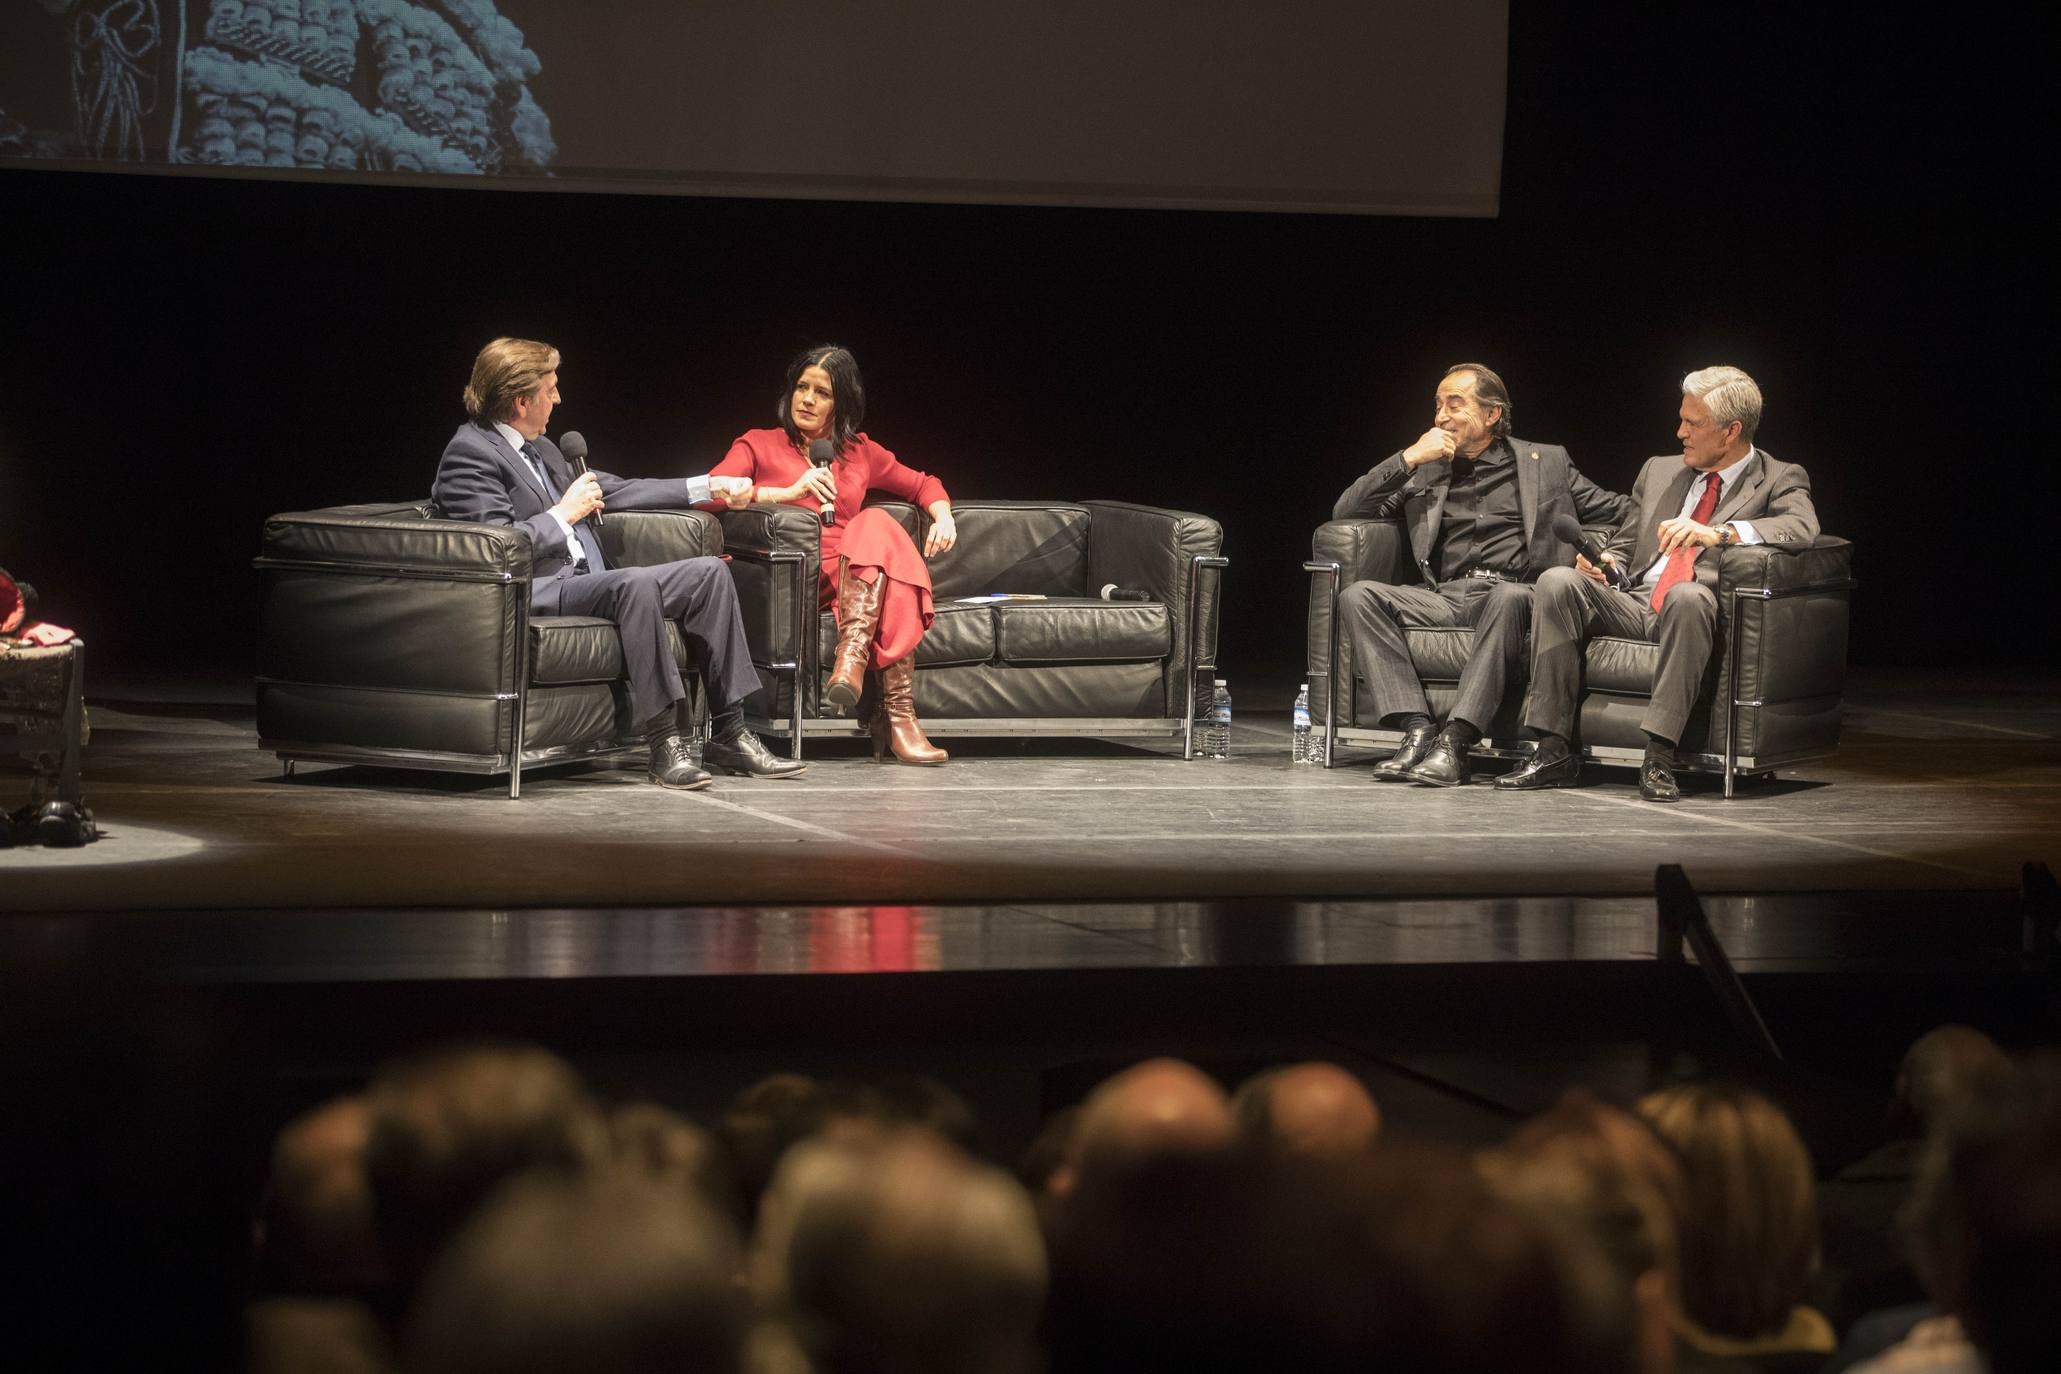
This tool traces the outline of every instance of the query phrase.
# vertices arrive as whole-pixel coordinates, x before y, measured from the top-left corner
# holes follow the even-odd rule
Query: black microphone
[[[588,474],[587,456],[589,451],[587,442],[579,431],[564,433],[559,442],[560,451],[572,464],[577,474],[583,476]],[[597,530],[605,527],[602,513],[597,510],[592,514],[591,518]]]
[[[1100,591],[1100,598],[1106,601],[1135,602],[1151,602],[1154,598],[1150,592],[1142,589],[1126,588],[1114,583],[1103,585]]]
[[[1632,584],[1629,573],[1615,562],[1605,563],[1602,548],[1587,533],[1572,516],[1562,512],[1555,515],[1551,523],[1554,535],[1572,546],[1604,575],[1608,584],[1621,590],[1629,590]]]
[[[810,441],[808,448],[810,462],[816,467],[829,468],[836,456],[836,448],[831,440],[818,438]],[[832,527],[835,523],[834,502],[822,504],[820,511],[821,524],[825,527]]]

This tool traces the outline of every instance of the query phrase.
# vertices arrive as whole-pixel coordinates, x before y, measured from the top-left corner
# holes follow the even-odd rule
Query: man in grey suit
[[[1602,558],[1627,570],[1630,589],[1614,588],[1586,559],[1541,577],[1537,588],[1529,685],[1524,705],[1524,725],[1537,738],[1528,760],[1495,782],[1499,789],[1522,790],[1575,785],[1580,769],[1570,747],[1586,640],[1600,634],[1655,642],[1660,646],[1653,689],[1640,726],[1648,738],[1640,773],[1640,795],[1649,801],[1676,802],[1675,750],[1699,693],[1711,652],[1717,616],[1718,559],[1698,557],[1706,549],[1751,543],[1807,549],[1820,531],[1806,471],[1755,447],[1754,439],[1764,405],[1755,380],[1736,367],[1714,365],[1684,377],[1677,434],[1683,452],[1648,459],[1633,486],[1633,516],[1613,536]]]
[[[676,715],[685,691],[665,627],[672,620],[701,663],[714,717],[705,762],[729,772],[764,778],[792,777],[806,770],[802,762],[776,759],[744,725],[740,703],[760,685],[751,661],[731,577],[719,558],[699,557],[651,566],[610,568],[592,519],[607,506],[625,510],[684,509],[700,501],[737,499],[750,490],[750,482],[732,478],[624,479],[600,471],[575,474],[544,431],[558,399],[558,350],[534,341],[500,337],[481,349],[463,398],[470,421],[459,427],[440,458],[432,499],[442,517],[523,527],[533,543],[531,608],[540,615],[594,615],[615,621],[624,658],[633,718],[650,743],[650,778],[664,787],[689,790],[708,786],[712,775],[696,765]]]
[[[1495,714],[1511,676],[1521,669],[1535,577],[1571,561],[1574,551],[1552,534],[1555,517],[1567,514],[1583,524],[1616,524],[1630,508],[1625,497],[1599,489],[1575,468],[1565,447],[1511,438],[1511,402],[1501,377],[1478,363],[1450,367],[1435,392],[1435,423],[1413,444],[1384,459],[1347,489],[1335,505],[1333,519],[1402,517],[1423,585],[1357,581],[1341,591],[1338,613],[1357,676],[1365,682],[1381,723],[1404,732],[1402,746],[1373,770],[1377,779],[1453,787],[1469,780],[1468,752]],[[1439,730],[1407,649],[1406,627],[1471,626],[1475,637],[1445,729]]]

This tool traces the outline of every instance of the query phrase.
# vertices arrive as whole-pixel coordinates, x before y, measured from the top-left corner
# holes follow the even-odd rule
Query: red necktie
[[[1669,555],[1650,600],[1651,609],[1658,614],[1669,591],[1675,586],[1690,579],[1693,574],[1693,564],[1702,551],[1702,546],[1692,544],[1675,548]],[[1713,472],[1704,475],[1704,486],[1690,519],[1699,524],[1707,524],[1715,510],[1721,485],[1720,478]]]

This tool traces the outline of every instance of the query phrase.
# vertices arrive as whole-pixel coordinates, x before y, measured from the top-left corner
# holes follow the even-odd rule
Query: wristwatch
[[[1718,527],[1718,548],[1726,547],[1739,542],[1735,527],[1730,523]]]

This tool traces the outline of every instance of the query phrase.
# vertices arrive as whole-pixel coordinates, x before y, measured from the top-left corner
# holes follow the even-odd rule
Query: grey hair
[[[1700,399],[1708,408],[1714,421],[1721,426],[1735,420],[1741,423],[1741,438],[1749,443],[1754,439],[1763,409],[1762,395],[1756,382],[1741,369],[1727,365],[1718,365],[1695,371],[1684,377],[1681,386],[1682,394]]]

